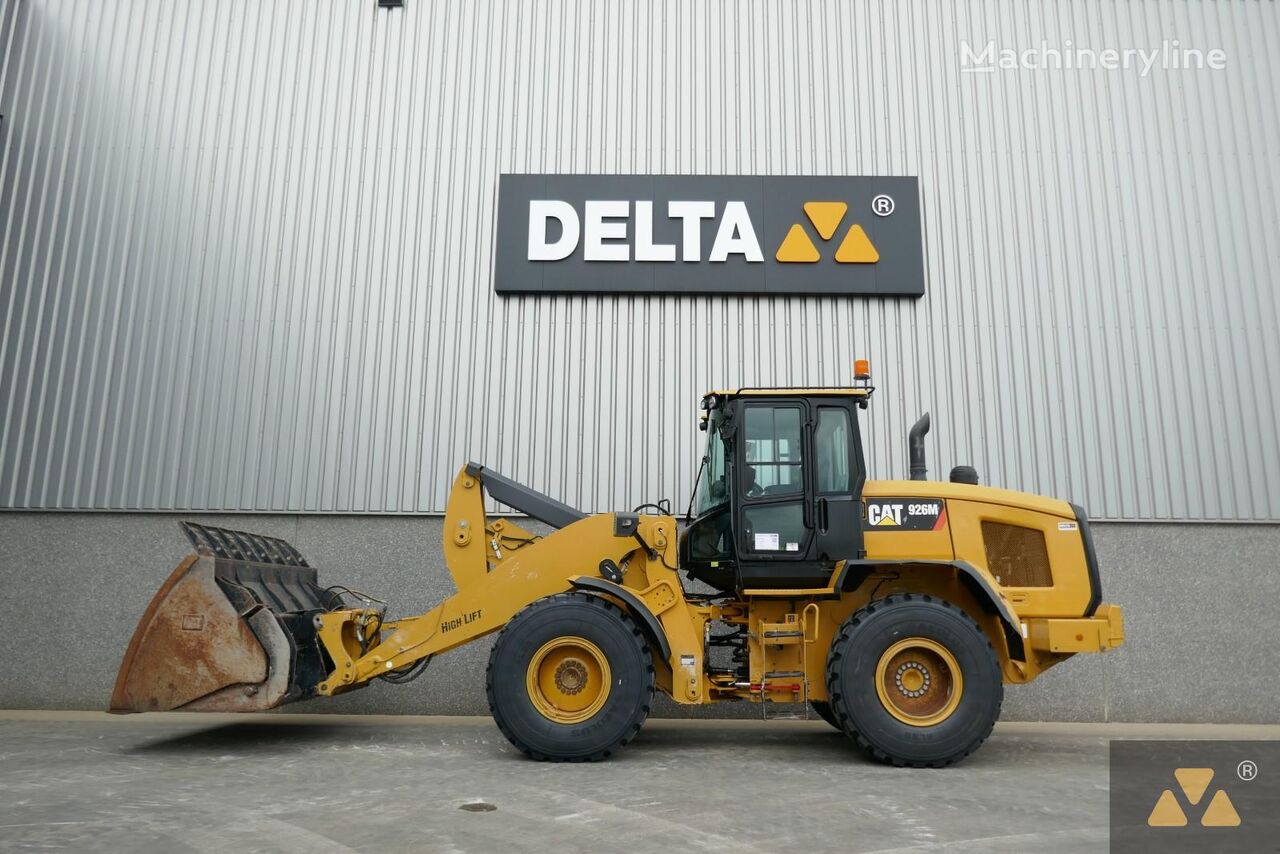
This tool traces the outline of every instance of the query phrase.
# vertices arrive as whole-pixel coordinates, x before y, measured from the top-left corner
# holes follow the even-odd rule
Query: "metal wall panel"
[[[405,10],[377,11],[373,0],[258,2],[0,0],[0,507],[33,508],[439,512],[456,466],[472,457],[586,509],[613,509],[666,496],[685,502],[702,435],[695,430],[697,396],[711,386],[847,382],[855,355],[871,357],[880,387],[866,422],[873,476],[905,474],[905,430],[920,411],[932,409],[931,472],[970,462],[988,483],[1073,498],[1108,519],[1280,520],[1280,243],[1274,236],[1280,216],[1279,8],[1263,2],[835,2],[489,2],[408,0]],[[497,175],[506,172],[920,175],[928,294],[922,299],[694,297],[495,297],[491,283]],[[1047,43],[1149,48],[1167,39],[1228,52],[1225,71],[961,71],[960,43],[982,44],[1021,47]]]

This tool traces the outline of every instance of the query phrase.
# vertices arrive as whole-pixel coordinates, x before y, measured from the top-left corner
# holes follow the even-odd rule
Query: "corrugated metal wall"
[[[933,410],[932,472],[972,462],[986,482],[1073,498],[1107,519],[1280,520],[1278,221],[1280,8],[1261,2],[783,2],[535,3],[408,0],[405,10],[377,12],[373,0],[263,2],[0,0],[0,382],[0,507],[439,512],[456,465],[472,457],[587,509],[613,509],[664,496],[685,500],[697,451],[696,398],[707,386],[845,382],[856,354],[872,357],[880,389],[867,419],[873,475],[905,473],[905,430],[920,410]],[[491,280],[497,177],[501,171],[920,175],[929,291],[925,299],[494,297]],[[1041,43],[1156,48],[1167,38],[1228,53],[1226,71],[961,71],[961,44],[1035,47]]]

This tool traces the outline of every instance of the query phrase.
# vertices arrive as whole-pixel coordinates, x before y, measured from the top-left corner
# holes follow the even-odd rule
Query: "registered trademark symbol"
[[[895,207],[895,203],[891,196],[880,194],[873,198],[872,205],[873,212],[877,215],[883,217],[888,216],[894,212]]]
[[[1255,762],[1248,760],[1242,760],[1237,767],[1237,774],[1240,780],[1248,782],[1255,779],[1258,773],[1258,768]]]

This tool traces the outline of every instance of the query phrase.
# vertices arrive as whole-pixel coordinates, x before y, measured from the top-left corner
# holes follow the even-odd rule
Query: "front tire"
[[[878,761],[912,767],[941,767],[963,759],[979,747],[991,732],[1002,705],[1003,689],[998,659],[985,633],[967,614],[952,604],[924,594],[895,594],[869,604],[850,617],[833,643],[828,657],[827,682],[832,710],[842,728],[862,751]]]
[[[493,718],[507,739],[530,757],[542,761],[599,761],[628,743],[638,732],[651,708],[655,677],[650,650],[639,628],[625,612],[605,599],[580,592],[547,597],[532,604],[508,623],[493,646],[487,670],[487,696]]]

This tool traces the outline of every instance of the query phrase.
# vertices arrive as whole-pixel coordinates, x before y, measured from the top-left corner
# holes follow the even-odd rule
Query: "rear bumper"
[[[1095,610],[1093,616],[1070,619],[1034,619],[1026,621],[1028,641],[1032,649],[1037,651],[1057,653],[1102,652],[1121,646],[1125,640],[1122,608],[1118,605],[1103,602]]]

